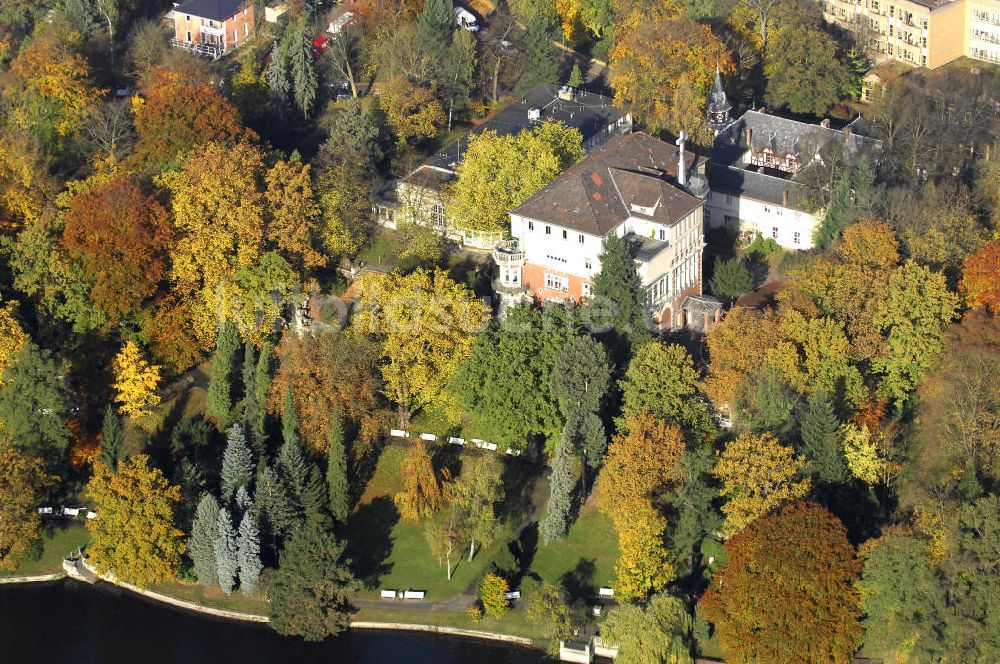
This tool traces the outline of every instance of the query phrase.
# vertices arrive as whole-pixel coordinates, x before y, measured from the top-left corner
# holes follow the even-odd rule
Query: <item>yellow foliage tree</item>
[[[487,319],[487,309],[471,290],[439,271],[418,270],[408,275],[369,274],[355,282],[359,292],[359,306],[352,325],[354,331],[373,340],[379,345],[383,359],[382,372],[388,396],[398,405],[401,420],[405,423],[413,412],[439,399],[444,385],[448,384],[460,365],[470,354],[476,333]]]
[[[35,222],[40,216],[46,200],[54,191],[38,148],[25,132],[9,129],[0,132],[0,232],[12,235],[28,224]]]
[[[806,496],[810,489],[810,479],[797,479],[808,464],[807,459],[796,455],[792,448],[781,444],[772,433],[755,434],[747,432],[727,444],[717,461],[713,472],[722,484],[720,494],[728,500],[722,508],[724,516],[723,530],[727,537],[735,534],[759,517],[786,503]]]
[[[299,162],[279,161],[265,174],[266,196],[270,211],[270,220],[267,230],[267,239],[285,255],[297,270],[321,266],[326,262],[324,257],[316,248],[315,240],[320,209],[313,191],[310,170],[310,165]]]
[[[0,300],[0,384],[2,384],[2,377],[4,372],[14,356],[22,349],[28,337],[14,316],[16,305],[13,301],[4,304]]]
[[[114,359],[113,364],[115,398],[119,405],[119,412],[128,416],[141,425],[161,399],[156,393],[160,377],[160,367],[149,363],[143,356],[135,341],[128,341]]]
[[[407,453],[400,465],[400,473],[404,482],[404,488],[393,498],[401,517],[408,520],[417,521],[431,517],[445,505],[445,494],[442,480],[447,481],[447,474],[441,478],[435,473],[430,457],[422,444],[416,444]]]
[[[14,571],[22,560],[29,554],[40,549],[42,541],[40,519],[37,508],[43,491],[57,479],[45,473],[43,463],[36,458],[24,455],[16,447],[0,439],[0,503],[3,507],[0,511],[0,571]]]
[[[748,308],[737,308],[729,311],[721,323],[710,330],[705,339],[709,353],[708,374],[704,382],[705,391],[719,407],[731,404],[738,393],[741,385],[750,375],[765,365],[768,351],[775,346],[779,338],[780,320],[771,309],[762,313]]]
[[[640,601],[662,588],[675,579],[676,574],[668,559],[668,554],[664,544],[664,535],[667,524],[666,520],[648,500],[637,502],[630,510],[621,512],[616,522],[620,555],[614,567],[616,575],[616,598],[623,602]]]
[[[895,434],[893,430],[882,430],[877,426],[873,432],[865,423],[849,422],[841,427],[842,445],[848,468],[853,476],[871,486],[878,483],[889,485],[901,469],[898,450],[894,446]]]
[[[87,489],[98,517],[87,522],[91,537],[89,548],[90,558],[99,574],[114,574],[117,579],[142,587],[167,582],[176,577],[184,548],[183,533],[174,524],[174,511],[180,499],[180,489],[166,480],[159,469],[149,467],[149,457],[140,453],[119,464],[116,472],[99,460],[94,465],[94,474]]]

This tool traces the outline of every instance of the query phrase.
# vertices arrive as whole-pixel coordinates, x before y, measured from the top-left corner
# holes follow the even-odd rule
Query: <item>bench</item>
[[[86,515],[87,520],[92,520],[97,518],[97,514],[96,513],[92,511],[88,511]]]
[[[614,596],[614,590],[611,588],[600,587],[598,592],[599,597],[606,598],[610,598]]]
[[[516,450],[508,447],[506,450],[506,454],[509,455],[514,456],[518,456],[522,453],[521,452],[520,450]]]
[[[393,600],[396,598],[397,592],[396,590],[381,590],[380,595],[380,599],[385,600]]]
[[[403,592],[403,599],[412,600],[423,600],[426,594],[425,591],[412,591],[408,590]]]
[[[429,441],[433,442],[437,440],[437,435],[430,433],[420,433],[420,439],[422,440]]]
[[[394,437],[401,438],[409,438],[409,433],[403,430],[395,429],[390,429],[390,435]]]
[[[495,451],[498,449],[498,445],[495,443],[484,443],[483,448],[491,451]]]
[[[480,448],[484,447],[486,443],[482,440],[477,438],[473,438],[469,440],[475,445]]]
[[[68,508],[62,507],[62,515],[68,516],[77,517],[84,508]]]
[[[465,444],[465,440],[462,438],[453,437],[449,437],[448,442],[450,444],[459,445],[461,446]]]
[[[519,600],[521,595],[520,591],[511,591],[504,593],[503,599],[507,600]]]
[[[49,515],[53,514],[54,510],[52,507],[42,507],[38,508],[38,513],[41,514]]]

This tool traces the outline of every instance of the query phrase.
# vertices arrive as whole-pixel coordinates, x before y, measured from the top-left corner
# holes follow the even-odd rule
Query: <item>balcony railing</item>
[[[220,57],[227,52],[226,46],[221,44],[213,44],[194,42],[189,42],[173,38],[170,42],[173,47],[180,48],[201,56],[216,59]]]
[[[493,251],[493,257],[498,264],[507,264],[524,261],[524,253],[519,247],[519,241],[516,239],[510,239],[499,242],[495,247]]]

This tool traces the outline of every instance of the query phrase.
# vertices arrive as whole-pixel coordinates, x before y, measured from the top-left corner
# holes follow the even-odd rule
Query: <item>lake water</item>
[[[0,585],[0,664],[262,664],[266,663],[463,664],[541,663],[551,661],[537,651],[476,640],[417,633],[357,630],[319,644],[279,636],[266,626],[225,621],[164,606],[107,586],[92,587],[71,580],[48,584]]]

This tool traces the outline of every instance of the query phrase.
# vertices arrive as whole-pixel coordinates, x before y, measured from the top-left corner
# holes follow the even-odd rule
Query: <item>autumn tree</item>
[[[386,80],[379,98],[386,120],[396,139],[397,144],[402,146],[420,139],[434,136],[440,126],[446,123],[446,114],[438,97],[436,88],[427,84],[412,84],[404,75],[400,74]]]
[[[352,327],[356,333],[370,338],[378,345],[384,362],[381,369],[387,395],[398,405],[401,420],[405,422],[413,412],[439,399],[442,390],[471,351],[476,333],[485,321],[486,309],[467,287],[455,282],[444,273],[418,270],[408,275],[366,275],[359,283],[359,308],[354,316]]]
[[[107,317],[108,324],[112,325],[136,312],[147,298],[155,294],[165,270],[165,256],[171,234],[168,213],[157,201],[143,192],[139,185],[129,180],[114,179],[72,196],[64,216],[62,242],[70,258],[81,261],[86,278],[91,282],[90,299]]]
[[[14,572],[22,561],[41,554],[42,540],[41,523],[38,507],[47,488],[58,479],[45,472],[43,463],[38,459],[25,454],[4,440],[0,440],[0,502],[5,506],[0,517],[0,572]]]
[[[278,253],[269,250],[254,262],[237,270],[229,280],[216,289],[214,301],[219,315],[234,323],[242,338],[256,346],[263,346],[275,335],[285,318],[287,308],[300,305],[302,301],[298,286],[300,279],[289,263]]]
[[[0,383],[2,383],[3,373],[18,355],[29,338],[22,328],[15,315],[17,307],[15,302],[0,302]]]
[[[483,577],[479,587],[479,599],[487,616],[500,619],[510,611],[509,601],[505,596],[510,589],[507,580],[495,573],[488,573]]]
[[[427,520],[424,529],[424,534],[431,552],[438,560],[439,567],[443,562],[446,569],[447,580],[451,580],[454,569],[452,563],[453,557],[459,557],[466,534],[463,524],[462,513],[453,506],[440,511],[434,518]]]
[[[684,130],[697,142],[707,145],[711,140],[711,133],[706,130],[701,113],[686,113],[675,107],[675,103],[682,100],[692,108],[703,109],[713,80],[717,62],[723,74],[732,73],[735,69],[727,48],[713,34],[709,27],[678,16],[676,5],[668,4],[649,9],[644,19],[621,25],[621,33],[616,29],[615,44],[610,53],[612,76],[611,81],[617,105],[631,107],[636,116],[655,130],[665,129],[675,133]],[[679,82],[690,86],[691,95],[675,96]],[[682,117],[691,120],[698,118],[697,124],[682,123],[678,126],[669,121]]]
[[[7,233],[17,232],[27,225],[34,225],[41,215],[47,201],[55,195],[55,186],[48,172],[45,158],[37,141],[27,131],[9,127],[0,127],[0,194],[0,231]]]
[[[319,224],[320,208],[313,189],[310,165],[292,161],[279,161],[265,174],[265,196],[270,214],[266,234],[267,240],[292,262],[293,267],[299,272],[325,264],[326,259],[317,249],[317,233]]]
[[[160,367],[149,363],[143,356],[138,346],[132,341],[128,341],[114,358],[112,368],[116,379],[113,385],[116,400],[119,404],[119,412],[129,417],[141,425],[152,413],[154,408],[159,404],[160,398],[156,391],[159,385],[160,375]]]
[[[636,348],[623,378],[619,383],[622,394],[622,421],[648,412],[671,425],[680,426],[686,430],[702,432],[710,431],[712,427],[710,416],[705,406],[698,399],[698,376],[690,356],[682,346],[675,344],[664,344],[654,339]]]
[[[601,627],[602,640],[618,648],[617,660],[625,664],[656,664],[662,662],[670,662],[676,664],[689,664],[694,661],[691,655],[692,645],[690,635],[692,627],[692,618],[682,599],[661,591],[652,596],[646,605],[624,604],[613,607]]]
[[[496,510],[504,497],[503,472],[503,465],[496,456],[482,455],[464,462],[459,478],[450,486],[450,501],[461,511],[466,531],[469,537],[469,561],[471,562],[477,545],[482,546],[490,543],[497,532],[498,522]]]
[[[781,444],[773,434],[767,433],[760,434],[744,433],[728,443],[719,457],[713,472],[722,484],[720,494],[728,500],[721,509],[725,517],[723,529],[729,536],[739,532],[752,522],[787,502],[802,498],[808,494],[811,483],[809,479],[798,479],[808,462],[804,458],[797,456],[792,448]]]
[[[532,596],[526,612],[529,619],[536,625],[541,625],[548,639],[548,650],[551,654],[559,651],[559,642],[569,639],[578,625],[580,616],[575,613],[569,602],[566,591],[562,587],[552,583],[543,581],[536,592]]]
[[[736,397],[742,384],[766,362],[767,352],[778,340],[778,317],[769,310],[762,312],[747,308],[735,308],[728,312],[721,323],[712,327],[706,335],[706,343],[709,357],[708,374],[704,382],[704,389],[718,406],[731,405]]]
[[[983,307],[995,313],[1000,313],[1000,241],[994,241],[966,258],[963,265],[963,274],[959,288],[969,307]]]
[[[457,178],[448,191],[446,201],[448,214],[458,228],[489,233],[500,233],[509,227],[509,211],[522,203],[583,157],[582,138],[579,130],[551,122],[546,122],[532,129],[523,130],[519,133],[501,136],[490,129],[478,134],[469,141],[457,170]]]
[[[166,582],[173,579],[179,568],[184,547],[183,534],[174,524],[174,510],[180,499],[179,487],[169,484],[158,468],[150,468],[148,455],[138,454],[119,464],[116,472],[99,461],[94,464],[94,474],[86,489],[94,504],[94,511],[100,516],[87,522],[91,538],[88,551],[98,574],[113,573],[116,578],[142,587]]]
[[[247,138],[256,138],[255,134],[242,126],[237,109],[221,95],[218,89],[198,75],[189,75],[158,67],[150,73],[144,96],[134,103],[135,123],[137,138],[133,160],[140,168],[153,171],[176,160],[179,155],[194,148],[198,144],[214,141],[228,146]],[[226,172],[224,167],[219,174]]]
[[[425,447],[421,444],[415,444],[407,452],[400,465],[400,474],[403,479],[403,489],[392,498],[403,519],[417,521],[431,517],[445,505],[445,498],[443,480],[448,479],[436,472]]]
[[[847,661],[857,650],[861,637],[858,593],[854,586],[860,571],[860,564],[839,520],[821,507],[812,503],[798,502],[787,506],[776,514],[764,517],[725,543],[727,563],[714,577],[700,604],[706,615],[713,623],[728,658],[738,661]]]

